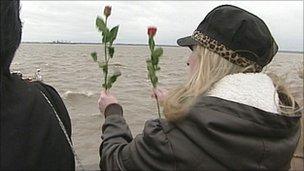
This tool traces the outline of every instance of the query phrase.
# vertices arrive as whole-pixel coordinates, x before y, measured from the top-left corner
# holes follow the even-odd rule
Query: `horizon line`
[[[27,41],[23,41],[20,43],[29,44],[89,44],[93,45],[102,44],[102,43],[84,42],[57,42],[53,41],[49,42],[43,42]],[[122,45],[139,46],[148,46],[147,44],[135,43],[114,43],[114,45]],[[282,49],[284,50],[278,50],[278,52],[283,52],[300,53],[304,53],[304,51],[296,50],[286,50]],[[164,44],[160,44],[157,46],[174,47],[181,47],[177,45]]]

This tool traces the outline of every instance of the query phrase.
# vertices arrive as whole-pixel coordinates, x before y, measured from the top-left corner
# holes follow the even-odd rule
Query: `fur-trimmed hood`
[[[236,74],[228,75],[216,83],[214,85],[206,95],[216,97],[223,99],[236,102],[257,108],[267,112],[274,113],[279,113],[278,110],[279,101],[278,94],[271,78],[267,75],[263,73],[240,73]]]

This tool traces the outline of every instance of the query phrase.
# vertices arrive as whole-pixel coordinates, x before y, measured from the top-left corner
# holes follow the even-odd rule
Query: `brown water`
[[[91,58],[89,53],[96,51],[101,55],[102,53],[102,45],[75,45],[35,44],[22,44],[17,53],[12,65],[12,69],[21,71],[24,75],[31,76],[40,68],[45,82],[55,87],[62,97],[67,107],[72,121],[73,135],[73,141],[77,152],[80,157],[83,164],[89,168],[96,168],[99,161],[99,146],[101,142],[101,127],[104,120],[97,107],[97,102],[101,85],[102,76],[101,71]],[[121,45],[116,47],[116,53],[113,62],[120,63],[124,65],[121,69],[123,75],[119,78],[112,91],[117,97],[124,109],[124,115],[132,131],[133,135],[140,133],[146,120],[157,117],[157,112],[154,100],[150,98],[151,85],[147,78],[146,65],[145,60],[149,55],[148,47],[142,46],[127,46]],[[175,47],[164,47],[164,55],[160,63],[161,70],[159,79],[161,87],[168,88],[172,88],[184,81],[186,74],[186,66],[187,54],[191,51],[185,48]],[[267,71],[272,71],[280,75],[287,74],[290,85],[293,93],[299,101],[303,103],[303,81],[297,74],[299,69],[303,69],[303,54],[289,53],[280,53],[274,58]]]

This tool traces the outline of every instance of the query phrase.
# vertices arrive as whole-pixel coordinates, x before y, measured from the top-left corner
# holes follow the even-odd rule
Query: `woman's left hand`
[[[100,97],[98,101],[98,105],[99,105],[100,112],[104,113],[105,110],[107,106],[109,106],[111,104],[118,103],[118,102],[115,96],[110,93],[109,91],[105,91],[103,90],[100,95]]]

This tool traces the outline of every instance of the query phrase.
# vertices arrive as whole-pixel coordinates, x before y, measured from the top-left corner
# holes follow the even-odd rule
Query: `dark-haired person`
[[[11,74],[10,69],[10,65],[21,40],[22,26],[19,16],[20,2],[11,0],[7,1],[0,0],[0,5],[0,132],[0,170],[75,170],[74,156],[68,140],[71,135],[71,124],[69,116],[64,104],[55,89],[40,82],[31,82],[23,80],[19,75]],[[62,131],[66,129],[66,134]]]
[[[262,68],[270,62],[278,50],[277,45],[266,25],[260,18],[238,7],[228,5],[224,5],[215,8],[205,17],[191,36],[179,39],[177,43],[181,46],[189,47],[192,51],[188,60],[190,76],[187,82],[171,92],[166,96],[161,90],[156,90],[155,94],[163,101],[165,119],[148,120],[142,133],[133,138],[123,115],[123,110],[114,96],[109,93],[102,92],[99,101],[99,107],[105,117],[105,122],[102,128],[103,136],[103,141],[100,147],[100,167],[105,170],[205,170],[209,171],[230,170],[289,170],[290,162],[300,137],[300,113],[295,102],[289,93],[270,76],[261,72]]]

